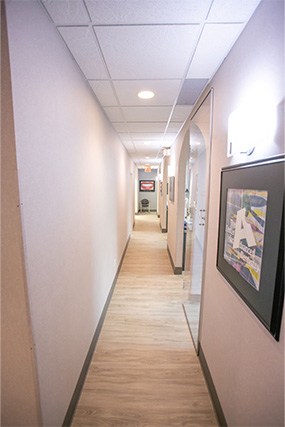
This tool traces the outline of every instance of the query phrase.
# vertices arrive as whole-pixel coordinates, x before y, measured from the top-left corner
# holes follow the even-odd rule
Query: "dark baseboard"
[[[160,218],[160,214],[157,214],[157,217]]]
[[[182,274],[182,267],[177,267],[175,266],[168,246],[167,244],[167,249],[171,264],[173,271],[175,275],[179,275]]]
[[[219,424],[222,427],[227,427],[227,423],[220,403],[212,377],[204,354],[200,343],[198,343],[198,355],[203,372],[208,388],[213,404],[215,409]]]
[[[163,233],[167,233],[167,229],[163,228],[161,228],[161,232]]]
[[[95,350],[106,315],[116,284],[117,280],[124,258],[130,240],[130,236],[127,242],[119,265],[114,279],[106,301],[101,315],[93,337],[90,346],[78,380],[68,408],[63,422],[62,427],[67,427],[71,426],[71,424],[77,404],[79,400],[84,383],[91,361]]]

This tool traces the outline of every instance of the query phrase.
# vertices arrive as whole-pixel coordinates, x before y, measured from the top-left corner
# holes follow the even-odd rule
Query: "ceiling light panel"
[[[192,22],[196,23],[206,18],[212,0],[154,0],[122,0],[118,1],[110,0],[85,0],[93,22],[97,24],[113,25],[116,24],[166,24],[170,22],[185,24]]]
[[[108,75],[96,42],[95,36],[92,32],[92,28],[86,27],[58,27],[58,29],[75,59],[85,75],[87,79],[108,79]]]
[[[174,78],[178,79],[183,77],[189,60],[189,56],[194,49],[198,34],[199,29],[199,25],[185,25],[181,26],[171,25],[163,26],[136,26],[94,27],[110,73],[113,79],[167,79]]]
[[[121,105],[129,106],[142,105],[158,105],[167,106],[173,105],[175,100],[178,95],[181,83],[180,79],[175,80],[133,80],[113,81],[115,89]],[[155,93],[155,97],[149,100],[142,100],[137,97],[137,93],[142,90],[151,90]]]
[[[171,111],[171,107],[150,107],[152,106],[145,107],[141,107],[135,106],[137,107],[122,107],[123,112],[125,117],[127,121],[140,122],[144,122],[167,121],[169,117]]]
[[[82,0],[72,0],[74,1],[66,0],[41,0],[44,6],[48,12],[54,23],[58,25],[82,25],[89,24],[90,20],[84,4]]]
[[[213,4],[208,17],[207,22],[225,22],[229,23],[234,22],[243,22],[248,20],[251,16],[261,0],[214,0]]]
[[[207,24],[205,26],[200,40],[188,73],[187,78],[202,78],[207,79],[211,78],[229,52],[233,44],[243,29],[245,24]]]
[[[143,90],[138,93],[138,97],[141,99],[146,100],[152,99],[155,95],[153,91],[147,90]]]

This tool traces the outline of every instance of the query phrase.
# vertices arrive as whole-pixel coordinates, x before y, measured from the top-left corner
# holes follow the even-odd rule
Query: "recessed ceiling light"
[[[154,92],[147,90],[143,91],[141,91],[138,93],[138,97],[142,99],[150,99],[154,97]]]

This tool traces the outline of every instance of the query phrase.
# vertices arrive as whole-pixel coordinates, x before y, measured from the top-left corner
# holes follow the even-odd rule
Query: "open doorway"
[[[210,92],[198,109],[190,122],[189,143],[189,157],[186,164],[185,185],[184,235],[183,264],[183,281],[184,287],[187,291],[187,298],[183,305],[189,327],[196,350],[198,350],[199,332],[200,317],[203,287],[203,277],[205,253],[205,231],[207,223],[208,190],[209,184],[208,180],[209,174],[211,143],[211,124],[212,92]]]
[[[144,169],[138,169],[138,214],[155,213],[157,212],[157,195],[158,191],[157,174],[157,169],[151,169],[149,172]]]

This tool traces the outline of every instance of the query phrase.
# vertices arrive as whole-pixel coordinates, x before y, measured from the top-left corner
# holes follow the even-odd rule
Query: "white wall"
[[[23,250],[23,242],[21,226],[17,168],[13,116],[8,46],[4,7],[3,1],[0,5],[1,11],[1,97],[5,106],[1,112],[1,252],[1,400],[1,425],[6,427],[23,425],[38,427],[41,423],[39,398],[35,363],[35,352],[30,325],[30,315],[27,300],[27,292]]]
[[[264,158],[284,152],[284,109],[284,64],[284,4],[282,0],[264,0],[260,5],[239,39],[211,82],[214,92],[213,141],[210,183],[209,224],[208,228],[204,298],[201,335],[200,340],[227,422],[229,426],[282,426],[284,422],[284,312],[280,342],[276,341],[218,272],[216,266],[216,259],[218,236],[220,178],[221,168],[231,164]],[[276,132],[272,139],[268,138],[259,145],[251,156],[239,155],[230,159],[226,158],[227,148],[227,127],[229,114],[240,106],[251,102],[253,94],[258,106],[271,104],[278,113],[278,124]],[[185,132],[184,127],[173,149],[179,154]],[[169,240],[174,241],[175,229],[169,230]],[[171,246],[173,260],[176,255],[174,242]]]
[[[8,1],[7,6],[8,32],[10,49],[17,157],[27,280],[33,335],[35,341],[41,404],[44,425],[56,426],[62,423],[95,330],[133,224],[134,204],[134,173],[133,164],[107,122],[62,40],[39,2],[29,1]]]

